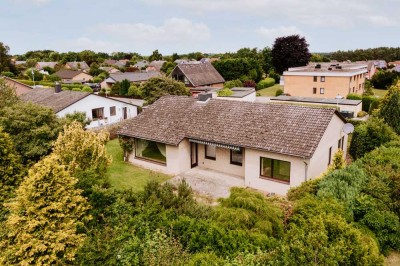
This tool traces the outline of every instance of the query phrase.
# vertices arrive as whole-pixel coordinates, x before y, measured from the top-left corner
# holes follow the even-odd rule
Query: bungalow
[[[99,67],[99,69],[103,70],[110,74],[121,73],[121,71],[120,70],[113,67]]]
[[[135,117],[137,114],[137,106],[130,103],[104,97],[86,92],[72,91],[69,90],[61,91],[61,85],[56,85],[55,90],[46,88],[37,88],[27,93],[20,96],[22,100],[44,106],[51,109],[60,117],[64,117],[75,112],[84,112],[87,118],[91,120],[91,123],[86,128],[94,128],[112,124],[126,119]]]
[[[303,182],[318,177],[332,162],[333,156],[338,149],[347,150],[347,136],[343,129],[346,121],[335,109],[325,108],[313,108],[301,106],[278,104],[267,104],[221,100],[201,97],[201,101],[188,96],[164,96],[144,110],[140,115],[125,122],[118,134],[127,140],[132,139],[133,151],[126,158],[134,164],[167,174],[176,175],[196,167],[212,169],[243,178],[246,186],[264,191],[285,195],[290,188],[298,186]]]
[[[1,80],[2,78],[5,82],[7,84],[15,89],[17,96],[30,92],[32,89],[33,91],[33,87],[29,86],[25,84],[15,80],[8,77],[2,76],[4,77],[0,77]]]
[[[115,82],[120,82],[125,79],[129,80],[132,83],[140,83],[146,81],[151,78],[154,77],[158,77],[162,75],[158,72],[153,72],[128,72],[122,73],[110,74],[109,78],[105,79],[101,84],[101,88],[111,88],[113,84],[117,83]]]
[[[50,67],[50,68],[54,69],[58,63],[56,62],[37,62],[35,66],[37,70],[42,70],[46,67]]]
[[[75,70],[60,70],[53,75],[55,75],[59,77],[63,83],[83,83],[88,82],[88,81],[93,79],[94,78],[90,75],[81,71]]]
[[[187,87],[201,87],[205,86],[216,87],[222,88],[225,81],[224,79],[212,65],[211,63],[207,62],[203,63],[199,62],[193,62],[191,63],[182,63],[177,65],[173,70],[170,75],[173,79],[184,82]]]
[[[150,63],[146,69],[146,71],[150,72],[151,71],[156,71],[160,72],[163,65],[166,61],[162,60],[157,60],[150,62]]]
[[[80,70],[84,71],[89,69],[90,67],[88,65],[85,61],[80,61],[82,62],[67,62],[65,65],[65,69],[76,70]]]

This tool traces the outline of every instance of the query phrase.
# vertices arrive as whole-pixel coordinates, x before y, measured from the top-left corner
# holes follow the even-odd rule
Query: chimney
[[[208,100],[212,98],[212,93],[210,92],[206,93],[199,93],[198,96],[198,102],[202,103],[206,103]]]
[[[61,86],[62,85],[58,82],[56,82],[55,85],[55,93],[58,93],[62,91]]]

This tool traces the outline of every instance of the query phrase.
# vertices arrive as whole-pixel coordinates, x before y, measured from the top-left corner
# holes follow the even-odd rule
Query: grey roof
[[[106,82],[111,83],[116,82],[120,82],[125,79],[129,80],[131,82],[137,82],[146,81],[151,78],[161,76],[161,74],[157,72],[127,72],[123,73],[120,73],[110,74],[109,78],[106,81]]]
[[[242,98],[246,96],[255,92],[255,88],[251,87],[233,87],[231,89],[233,93],[232,95],[228,96],[223,96],[225,97]]]
[[[160,71],[163,65],[166,61],[162,60],[156,60],[149,63],[151,64],[148,64],[148,67],[153,67],[158,71]]]
[[[84,98],[91,94],[87,92],[83,92],[73,91],[67,90],[56,93],[53,88],[36,88],[31,91],[27,93],[20,96],[22,100],[47,107],[51,109],[56,113],[62,110]]]
[[[178,64],[172,72],[172,74],[177,67],[183,73],[193,86],[201,86],[222,83],[226,82],[224,79],[213,66],[211,63],[207,62],[203,63],[197,62],[195,63],[188,63]]]
[[[324,98],[308,97],[292,96],[288,96],[280,95],[282,96],[275,97],[271,97],[270,100],[273,101],[281,101],[294,102],[298,102],[326,104],[334,105],[338,104],[343,105],[350,105],[355,106],[359,105],[363,101],[359,100],[340,99]]]
[[[334,115],[341,117],[333,108],[313,108],[301,106],[278,104],[267,104],[210,99],[207,103],[199,103],[195,98],[183,96],[164,96],[144,110],[141,114],[134,118],[126,121],[118,133],[127,136],[146,139],[177,146],[184,138],[188,138],[222,144],[255,149],[296,156],[311,158]]]
[[[47,67],[54,68],[57,64],[57,62],[37,62],[37,67],[38,65],[40,69],[44,69],[42,68]]]
[[[135,65],[134,63],[134,67],[136,67],[140,69],[147,66],[149,63],[148,61],[144,60],[140,61],[138,61]]]
[[[80,61],[82,62],[67,62],[66,65],[67,65],[72,69],[79,69],[84,70],[89,69],[89,68],[88,64],[84,61]]]

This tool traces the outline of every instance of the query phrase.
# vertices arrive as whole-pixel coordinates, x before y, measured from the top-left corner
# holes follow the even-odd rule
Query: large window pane
[[[164,163],[166,162],[166,147],[164,143],[160,143],[141,139],[136,139],[135,146],[135,153],[136,157],[138,157]]]
[[[238,165],[242,165],[242,150],[236,151],[238,150],[231,150],[231,159],[230,163],[233,164]]]
[[[260,169],[261,173],[259,174],[263,177],[266,177],[283,181],[290,182],[290,162],[261,157],[261,165]]]
[[[205,145],[205,156],[207,159],[211,159],[215,160],[216,158],[216,146],[209,145]]]

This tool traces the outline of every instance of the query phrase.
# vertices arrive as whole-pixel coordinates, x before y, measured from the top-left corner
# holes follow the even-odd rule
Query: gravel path
[[[237,176],[231,175],[208,169],[197,167],[177,176],[167,181],[174,185],[178,184],[180,180],[185,179],[188,184],[192,187],[193,191],[201,195],[211,198],[215,199],[223,197],[225,198],[229,196],[231,187],[245,187],[244,178]]]

